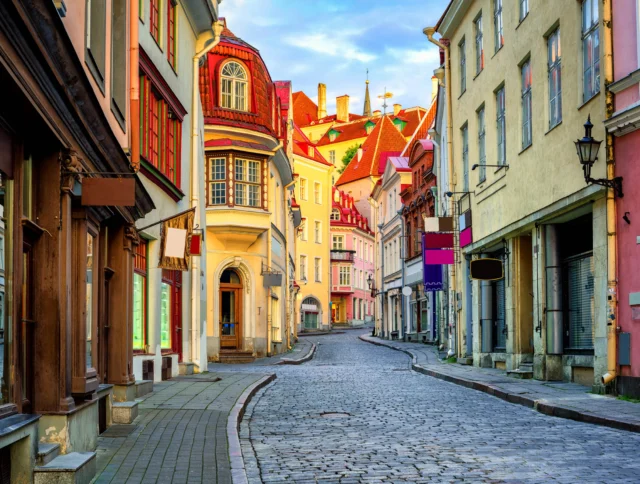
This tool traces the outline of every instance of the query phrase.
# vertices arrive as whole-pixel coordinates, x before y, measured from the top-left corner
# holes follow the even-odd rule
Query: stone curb
[[[312,332],[306,333],[298,333],[298,337],[303,337],[322,336],[331,335],[344,334],[344,333],[343,329],[339,331],[334,331],[318,332],[316,333]]]
[[[580,411],[560,405],[553,404],[543,399],[537,400],[514,393],[507,392],[493,385],[446,374],[428,367],[416,364],[416,357],[410,351],[378,341],[372,341],[360,335],[360,340],[374,345],[386,347],[406,354],[412,358],[412,369],[416,372],[471,389],[483,392],[511,403],[525,406],[546,415],[587,423],[633,432],[640,433],[640,423],[631,422]]]
[[[238,399],[231,410],[227,420],[227,434],[231,472],[232,480],[233,484],[247,484],[248,482],[241,449],[239,435],[239,427],[246,408],[252,398],[260,389],[268,384],[276,378],[276,374],[271,374],[265,376],[246,389]]]
[[[317,348],[317,346],[314,342],[309,352],[304,356],[298,359],[294,359],[284,358],[278,362],[273,365],[299,365],[306,362],[311,360],[313,357]]]

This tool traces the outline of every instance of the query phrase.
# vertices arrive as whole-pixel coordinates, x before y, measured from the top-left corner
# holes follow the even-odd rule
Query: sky
[[[235,34],[259,50],[273,80],[291,80],[294,92],[301,90],[317,102],[317,86],[320,81],[327,85],[327,109],[329,114],[335,113],[335,97],[346,94],[350,95],[350,109],[352,113],[362,114],[367,70],[369,74],[372,110],[382,109],[382,100],[377,97],[387,91],[394,95],[388,103],[390,111],[394,102],[406,107],[419,106],[428,107],[431,100],[431,77],[439,62],[439,51],[422,32],[424,27],[435,25],[447,6],[449,0],[222,0],[219,7],[219,15],[226,18],[228,28]]]

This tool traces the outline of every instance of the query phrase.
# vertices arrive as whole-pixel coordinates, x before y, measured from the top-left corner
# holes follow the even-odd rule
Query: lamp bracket
[[[584,165],[585,179],[586,183],[590,183],[602,186],[608,188],[613,189],[615,197],[619,198],[623,198],[624,194],[623,193],[622,185],[623,177],[616,177],[612,179],[594,179],[590,177],[590,168],[588,165]]]

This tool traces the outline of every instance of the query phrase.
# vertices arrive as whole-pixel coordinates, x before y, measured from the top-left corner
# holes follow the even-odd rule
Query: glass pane
[[[13,230],[13,214],[12,210],[13,204],[13,182],[7,179],[4,174],[0,173],[0,246],[2,253],[0,273],[0,382],[1,386],[0,403],[6,403],[10,401],[9,396],[8,373],[6,379],[4,369],[9,368],[12,346],[11,348],[12,334],[11,327],[8,322],[12,307],[12,300],[7,291],[13,284],[12,240]]]
[[[236,184],[236,205],[245,205],[247,204],[246,197],[246,187],[248,187],[244,184],[239,184]]]
[[[250,161],[248,167],[248,181],[254,183],[258,183],[259,181],[259,162],[254,161]]]
[[[161,335],[161,349],[171,349],[170,321],[171,315],[170,309],[171,305],[171,286],[166,283],[162,283],[161,288]]]
[[[93,255],[95,239],[92,235],[87,234],[87,249],[86,276],[86,363],[87,367],[92,367],[92,329],[94,321],[93,275],[93,271],[94,259]]]
[[[246,163],[245,160],[236,159],[235,162],[235,177],[236,181],[242,181],[246,180],[245,175],[245,167]]]
[[[140,350],[144,350],[144,337],[145,315],[145,292],[146,280],[144,276],[134,272],[133,283],[133,349]]]
[[[235,291],[222,291],[221,308],[222,315],[221,319],[222,327],[222,336],[234,336],[235,332],[236,314],[235,315],[236,303]]]

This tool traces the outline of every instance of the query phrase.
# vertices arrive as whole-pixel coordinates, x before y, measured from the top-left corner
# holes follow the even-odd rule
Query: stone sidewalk
[[[153,392],[139,399],[139,415],[132,425],[114,425],[98,438],[96,483],[232,483],[232,475],[227,430],[229,414],[246,390],[265,378],[266,373],[211,372],[202,374],[177,377],[171,380],[155,383]]]
[[[445,363],[439,359],[433,346],[416,343],[409,343],[385,340],[365,334],[360,336],[361,340],[403,352],[412,357],[412,368],[416,371],[433,377],[487,393],[512,403],[516,403],[536,410],[544,414],[636,432],[640,432],[640,404],[619,400],[612,396],[599,395],[590,393],[590,388],[575,383],[532,380],[521,380],[507,377],[504,371],[450,363]]]

